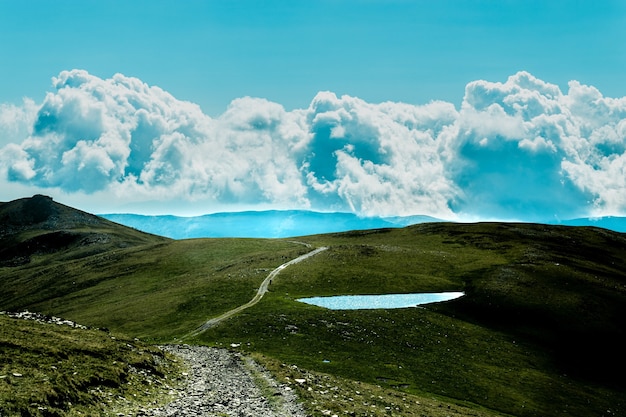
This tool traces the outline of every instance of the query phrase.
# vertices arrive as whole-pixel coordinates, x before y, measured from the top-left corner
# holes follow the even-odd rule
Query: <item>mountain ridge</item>
[[[362,217],[353,213],[339,212],[322,212],[303,210],[267,210],[260,211],[224,212],[188,217],[169,215],[147,215],[124,213],[101,214],[100,216],[112,221],[147,232],[175,239],[234,237],[263,238],[280,238],[355,230],[360,230],[391,227],[403,227],[411,224],[427,222],[436,222],[442,220],[427,216],[389,217]]]
[[[548,224],[558,225],[579,226],[587,226],[598,227],[622,233],[626,233],[626,217],[618,216],[603,216],[599,217],[586,217],[576,218],[560,221],[549,222]]]
[[[264,238],[282,238],[308,235],[383,228],[400,228],[416,224],[449,221],[425,215],[377,217],[365,217],[346,212],[322,212],[306,210],[265,210],[261,211],[221,212],[190,217],[171,215],[146,215],[131,213],[118,213],[100,214],[104,218],[146,232],[174,239],[235,237]],[[599,217],[578,218],[540,222],[522,222],[554,225],[599,227],[626,234],[626,217],[612,216]],[[503,223],[515,223],[508,221],[503,221]]]

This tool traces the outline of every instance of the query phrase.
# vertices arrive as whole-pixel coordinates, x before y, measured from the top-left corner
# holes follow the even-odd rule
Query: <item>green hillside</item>
[[[96,216],[60,204],[45,196],[38,195],[31,197],[0,204],[0,267],[17,267],[40,263],[47,263],[51,260],[64,262],[114,250],[166,242],[168,239],[140,232],[114,223]]]
[[[0,256],[4,253],[5,264],[0,266],[0,310],[28,309],[67,318],[98,327],[104,327],[148,340],[168,341],[187,333],[210,317],[250,300],[269,270],[308,250],[304,245],[280,240],[246,239],[207,239],[176,241],[146,234],[70,208],[41,196],[0,205],[1,245]],[[43,209],[49,214],[33,221],[28,216]],[[27,220],[7,222],[6,218]]]
[[[560,227],[542,225],[485,223],[481,224],[428,224],[399,229],[389,229],[302,238],[312,244],[330,246],[329,250],[284,271],[272,287],[272,293],[258,305],[224,325],[206,332],[199,340],[206,343],[242,343],[242,347],[303,367],[415,393],[430,393],[474,403],[514,415],[601,415],[608,410],[617,414],[624,409],[625,348],[623,323],[626,316],[626,236],[601,229]],[[332,311],[296,302],[297,298],[317,295],[457,291],[465,291],[466,296],[455,301],[412,309],[357,311]]]
[[[28,309],[59,316],[153,342],[176,341],[210,317],[214,317],[251,299],[262,280],[273,268],[310,250],[303,243],[330,249],[282,271],[259,304],[186,342],[225,346],[235,343],[262,360],[279,375],[287,376],[286,369],[342,381],[335,398],[325,400],[303,385],[301,395],[315,411],[320,403],[340,415],[347,410],[363,416],[356,405],[350,409],[342,400],[355,395],[348,390],[354,380],[382,393],[417,396],[515,416],[616,415],[626,413],[624,373],[626,366],[623,322],[626,315],[626,235],[598,228],[499,223],[457,224],[436,222],[399,229],[384,229],[284,239],[206,239],[170,241],[112,224],[88,226],[76,224],[76,228],[59,229],[55,232],[94,233],[111,237],[88,245],[74,243],[29,250],[29,262],[8,261],[0,267],[0,310]],[[323,295],[431,292],[464,291],[466,295],[454,301],[417,308],[391,310],[333,311],[300,303],[296,298]],[[14,237],[2,236],[4,259],[16,259],[17,247],[29,239],[37,247],[38,237],[56,230],[33,227]],[[6,205],[0,206],[0,220]]]

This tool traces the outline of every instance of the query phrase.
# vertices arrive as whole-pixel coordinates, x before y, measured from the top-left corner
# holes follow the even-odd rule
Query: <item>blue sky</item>
[[[59,1],[0,1],[0,165],[1,201],[40,191],[88,210],[199,213],[241,208],[299,208],[348,210],[363,214],[428,214],[449,217],[538,219],[593,214],[623,214],[626,202],[614,195],[626,192],[623,177],[624,112],[626,91],[626,3],[622,1],[400,1]],[[538,101],[540,113],[528,113],[529,100]]]
[[[465,84],[476,79],[499,81],[522,69],[562,87],[571,79],[595,86],[611,97],[626,96],[626,83],[622,77],[626,68],[626,6],[623,1],[528,0],[398,1],[192,1],[59,1],[0,1],[0,73],[2,101],[15,102],[26,96],[41,100],[50,86],[50,78],[63,70],[84,69],[97,76],[107,78],[118,72],[161,87],[180,99],[194,101],[213,117],[221,113],[232,99],[248,95],[277,101],[289,109],[306,106],[319,90],[357,96],[372,103],[389,100],[423,104],[435,98],[460,104]]]

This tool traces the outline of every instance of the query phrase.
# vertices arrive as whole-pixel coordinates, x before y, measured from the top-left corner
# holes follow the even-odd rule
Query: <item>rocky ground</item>
[[[291,389],[287,386],[276,383],[265,370],[250,359],[224,349],[219,349],[202,346],[180,345],[168,345],[161,348],[184,360],[189,369],[183,374],[186,379],[180,387],[173,389],[175,399],[165,406],[155,409],[142,409],[135,415],[148,417],[175,416],[235,416],[239,417],[256,416],[280,417],[287,416],[302,417],[306,415]]]
[[[0,311],[0,314],[9,316],[9,317],[18,319],[35,321],[41,323],[51,324],[62,325],[68,326],[76,328],[87,329],[88,327],[76,323],[72,321],[52,316],[47,316],[40,313],[32,312],[26,310],[21,312],[12,312]]]

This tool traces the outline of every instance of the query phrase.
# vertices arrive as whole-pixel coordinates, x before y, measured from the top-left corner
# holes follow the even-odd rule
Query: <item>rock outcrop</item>
[[[0,314],[6,315],[12,318],[19,319],[37,321],[35,322],[43,323],[60,325],[64,325],[76,328],[87,329],[87,326],[81,325],[72,321],[53,316],[47,316],[43,314],[30,311],[26,310],[19,312],[10,312],[0,311]]]

